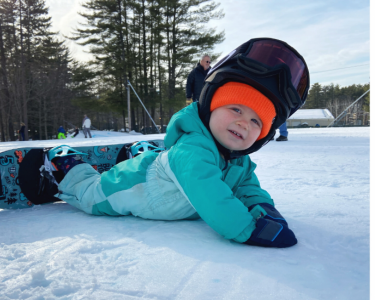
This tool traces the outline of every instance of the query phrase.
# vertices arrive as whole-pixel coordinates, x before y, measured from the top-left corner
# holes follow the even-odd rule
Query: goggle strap
[[[300,102],[296,99],[295,94],[291,88],[289,86],[287,89],[287,101],[288,101],[291,108],[295,108],[301,106]]]
[[[239,65],[243,68],[249,70],[253,72],[256,70],[260,71],[261,72],[267,72],[268,70],[267,68],[260,65],[259,63],[251,62],[250,59],[246,59],[249,61],[245,64],[243,61],[243,59],[240,54],[237,61]]]

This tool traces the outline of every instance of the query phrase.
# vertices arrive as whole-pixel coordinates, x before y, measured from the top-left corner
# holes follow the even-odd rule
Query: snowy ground
[[[176,221],[172,222],[143,220],[135,217],[101,217],[88,215],[64,203],[48,204],[27,209],[0,211],[0,299],[223,299],[320,299],[369,299],[369,171],[369,128],[330,128],[308,129],[289,130],[289,142],[271,142],[251,158],[258,164],[256,172],[262,185],[273,197],[277,207],[287,220],[300,242],[295,247],[284,249],[271,249],[242,245],[226,240],[219,236],[202,221]],[[118,137],[69,141],[69,144],[118,143],[133,137]],[[0,143],[0,151],[17,146],[53,145],[56,141]],[[158,135],[144,137],[153,138]]]
[[[29,141],[21,142],[17,141],[13,142],[5,142],[7,143],[0,142],[0,153],[9,150],[17,148],[26,147],[51,147],[64,144],[72,146],[77,145],[81,146],[101,144],[116,144],[129,142],[137,140],[162,139],[165,135],[143,135],[139,133],[132,131],[130,134],[128,133],[105,131],[101,131],[91,130],[92,138],[85,138],[83,133],[81,130],[76,137],[72,138],[68,135],[67,139],[40,140]]]
[[[121,137],[131,135],[141,135],[143,134],[133,131],[132,131],[129,133],[120,132],[112,131],[106,131],[92,130],[90,131],[92,138],[98,138],[117,137]],[[75,136],[74,139],[80,139],[85,138],[82,130],[80,130],[78,135]],[[71,134],[68,134],[68,139],[72,139]]]

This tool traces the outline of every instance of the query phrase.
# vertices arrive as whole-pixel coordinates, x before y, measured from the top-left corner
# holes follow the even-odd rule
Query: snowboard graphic
[[[34,204],[39,204],[56,201],[61,201],[53,196],[58,192],[57,185],[44,186],[42,191],[38,190],[41,185],[41,174],[40,169],[44,164],[44,156],[45,148],[19,148],[0,153],[0,208],[12,209],[25,208],[30,207],[30,201]],[[82,156],[83,160],[91,165],[100,173],[110,170],[115,165],[127,159],[127,154],[126,147],[134,143],[123,144],[74,147],[74,149],[80,152],[87,153],[87,155]],[[152,140],[159,148],[164,148],[164,140]],[[24,196],[26,192],[28,197]]]

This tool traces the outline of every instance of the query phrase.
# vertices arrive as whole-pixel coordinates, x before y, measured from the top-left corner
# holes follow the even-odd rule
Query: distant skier
[[[79,134],[79,130],[78,127],[75,127],[74,133],[71,135],[71,138],[73,138]]]
[[[66,132],[62,125],[58,128],[58,139],[65,139],[66,137]]]
[[[91,139],[92,138],[90,130],[91,125],[91,121],[87,116],[85,113],[83,120],[82,126],[84,135],[85,135],[85,138],[87,138],[87,133]]]
[[[21,126],[19,130],[19,140],[21,141],[25,141],[25,123],[21,122],[20,124]]]
[[[132,158],[113,166],[110,170],[100,174],[90,165],[84,162],[79,155],[56,157],[55,164],[65,175],[58,187],[59,191],[55,196],[87,213],[97,215],[134,215],[145,219],[162,220],[181,220],[202,218],[210,227],[225,238],[244,244],[268,247],[289,247],[297,244],[297,239],[286,221],[274,206],[274,202],[266,190],[261,188],[257,177],[254,172],[256,165],[251,160],[249,154],[259,150],[275,135],[276,130],[292,114],[305,103],[309,87],[309,72],[303,57],[285,42],[269,38],[260,38],[250,40],[233,51],[216,65],[207,76],[200,99],[175,114],[170,121],[164,141],[168,150],[158,153],[141,144],[132,150]]]

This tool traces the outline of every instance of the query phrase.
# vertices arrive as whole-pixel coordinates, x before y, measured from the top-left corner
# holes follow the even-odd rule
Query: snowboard
[[[53,196],[58,193],[57,185],[54,184],[46,186],[41,190],[43,180],[40,169],[44,164],[44,153],[50,148],[19,148],[0,153],[0,209],[9,209],[28,208],[37,205],[61,200]],[[96,170],[100,173],[110,170],[115,165],[129,158],[128,155],[129,147],[133,143],[108,145],[86,146],[74,146],[74,150],[88,154],[82,156],[83,161],[87,162]],[[164,140],[151,140],[148,142],[154,142],[159,148],[165,148],[164,144]]]

